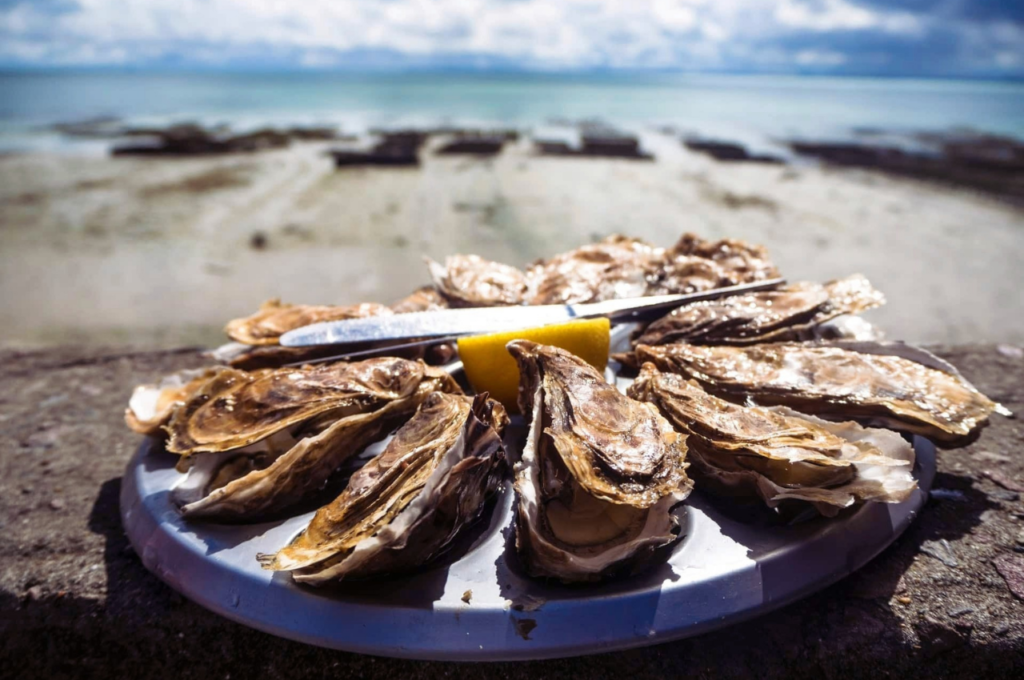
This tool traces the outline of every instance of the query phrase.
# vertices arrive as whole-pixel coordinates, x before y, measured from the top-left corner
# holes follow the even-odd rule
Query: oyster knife
[[[574,319],[608,317],[613,323],[641,320],[650,315],[664,313],[683,304],[774,288],[784,283],[784,278],[714,289],[697,293],[640,297],[579,304],[471,308],[409,313],[317,323],[286,332],[280,339],[281,346],[295,347],[393,341],[468,335],[507,331],[564,322]]]

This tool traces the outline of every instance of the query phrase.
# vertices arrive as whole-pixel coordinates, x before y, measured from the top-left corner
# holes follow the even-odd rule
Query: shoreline
[[[0,156],[0,327],[1,345],[112,344],[218,344],[226,320],[249,314],[266,298],[307,303],[391,302],[430,280],[420,257],[470,252],[518,267],[618,231],[668,246],[687,230],[709,238],[734,237],[764,244],[789,280],[826,280],[861,271],[888,296],[890,305],[867,315],[894,339],[945,343],[976,341],[1024,343],[1024,278],[1016,261],[1024,249],[1024,211],[979,193],[862,170],[803,164],[728,163],[686,148],[673,136],[645,130],[639,140],[657,159],[654,163],[586,157],[549,157],[533,155],[528,139],[508,144],[499,155],[485,158],[423,154],[420,168],[335,168],[324,153],[332,142],[297,142],[283,149],[190,158],[117,158],[40,153]],[[266,247],[253,248],[258,233]]]

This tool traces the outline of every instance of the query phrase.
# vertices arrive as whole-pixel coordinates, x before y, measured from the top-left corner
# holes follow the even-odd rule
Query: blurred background
[[[429,280],[422,258],[469,252],[518,266],[618,232],[670,246],[686,230],[708,238],[734,237],[764,244],[789,280],[826,280],[861,271],[889,296],[889,306],[870,315],[891,337],[930,342],[1024,342],[1024,4],[1011,0],[652,0],[307,0],[298,4],[268,0],[0,0],[0,344],[22,346],[68,343],[153,346],[220,343],[226,320],[253,312],[264,299],[323,304],[394,301]]]

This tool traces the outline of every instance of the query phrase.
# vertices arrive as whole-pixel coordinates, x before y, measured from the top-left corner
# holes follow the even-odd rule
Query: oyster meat
[[[278,345],[280,336],[291,330],[315,323],[384,315],[393,313],[388,307],[374,303],[365,303],[347,306],[328,306],[287,304],[275,299],[264,303],[258,312],[251,316],[230,321],[225,328],[225,332],[232,340],[249,345]]]
[[[769,343],[742,347],[677,344],[653,346],[639,345],[635,351],[636,363],[653,362],[660,370],[695,379],[714,394],[738,400],[750,398],[763,405],[785,405],[801,411],[836,419],[856,419],[897,430],[920,434],[943,446],[960,446],[978,435],[992,411],[1006,411],[983,395],[946,363],[921,350],[896,343],[837,343],[833,344]]]
[[[863,501],[902,502],[917,487],[911,472],[915,451],[900,435],[888,430],[864,428],[855,423],[832,423],[791,411],[783,412],[763,407],[737,405],[708,394],[696,383],[680,376],[658,371],[653,364],[646,364],[628,391],[630,397],[654,404],[679,432],[685,433],[698,488],[730,496],[755,496],[774,508],[784,499],[811,502],[823,515],[833,516],[841,509]]]
[[[358,362],[248,373],[226,368],[204,384],[191,399],[178,408],[166,428],[170,434],[166,449],[184,456],[179,466],[189,474],[173,493],[185,516],[238,520],[251,520],[282,509],[321,487],[336,468],[371,442],[381,439],[433,391],[462,392],[445,371],[397,358],[379,358]]]
[[[277,554],[257,556],[265,569],[291,571],[296,581],[317,585],[342,579],[417,570],[450,547],[457,534],[479,518],[487,500],[499,488],[505,467],[505,455],[501,435],[509,419],[500,404],[481,394],[474,398],[436,392],[428,396],[416,414],[395,435],[384,450],[351,478],[346,489],[335,501],[317,511],[306,530]]]
[[[125,421],[129,428],[140,434],[151,436],[164,435],[163,428],[170,420],[175,410],[187,401],[224,368],[220,367],[210,367],[202,369],[181,371],[165,377],[159,383],[139,385],[134,390],[125,413]]]
[[[855,314],[884,304],[884,297],[860,274],[822,284],[808,282],[791,284],[774,290],[749,293],[684,305],[649,325],[633,344],[657,345],[684,342],[695,344],[749,344],[768,341],[810,339],[815,328],[843,314]]]
[[[515,541],[522,560],[531,575],[570,581],[592,581],[624,571],[637,572],[651,565],[664,548],[678,538],[680,529],[670,510],[685,499],[693,486],[686,474],[686,439],[674,431],[653,405],[635,401],[618,392],[589,364],[563,350],[526,341],[512,341],[507,347],[519,364],[521,379],[519,397],[520,410],[532,418],[522,457],[514,472],[518,499]]]
[[[428,258],[427,263],[435,286],[452,307],[510,306],[522,304],[527,289],[525,274],[515,267],[487,260],[475,255],[456,255],[446,258],[444,266]]]

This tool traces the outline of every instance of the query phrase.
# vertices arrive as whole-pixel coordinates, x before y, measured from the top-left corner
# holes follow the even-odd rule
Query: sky
[[[569,71],[654,69],[705,72],[770,72],[945,77],[1024,78],[1024,0],[492,0],[0,0],[0,67],[93,67],[239,69],[440,69]]]

